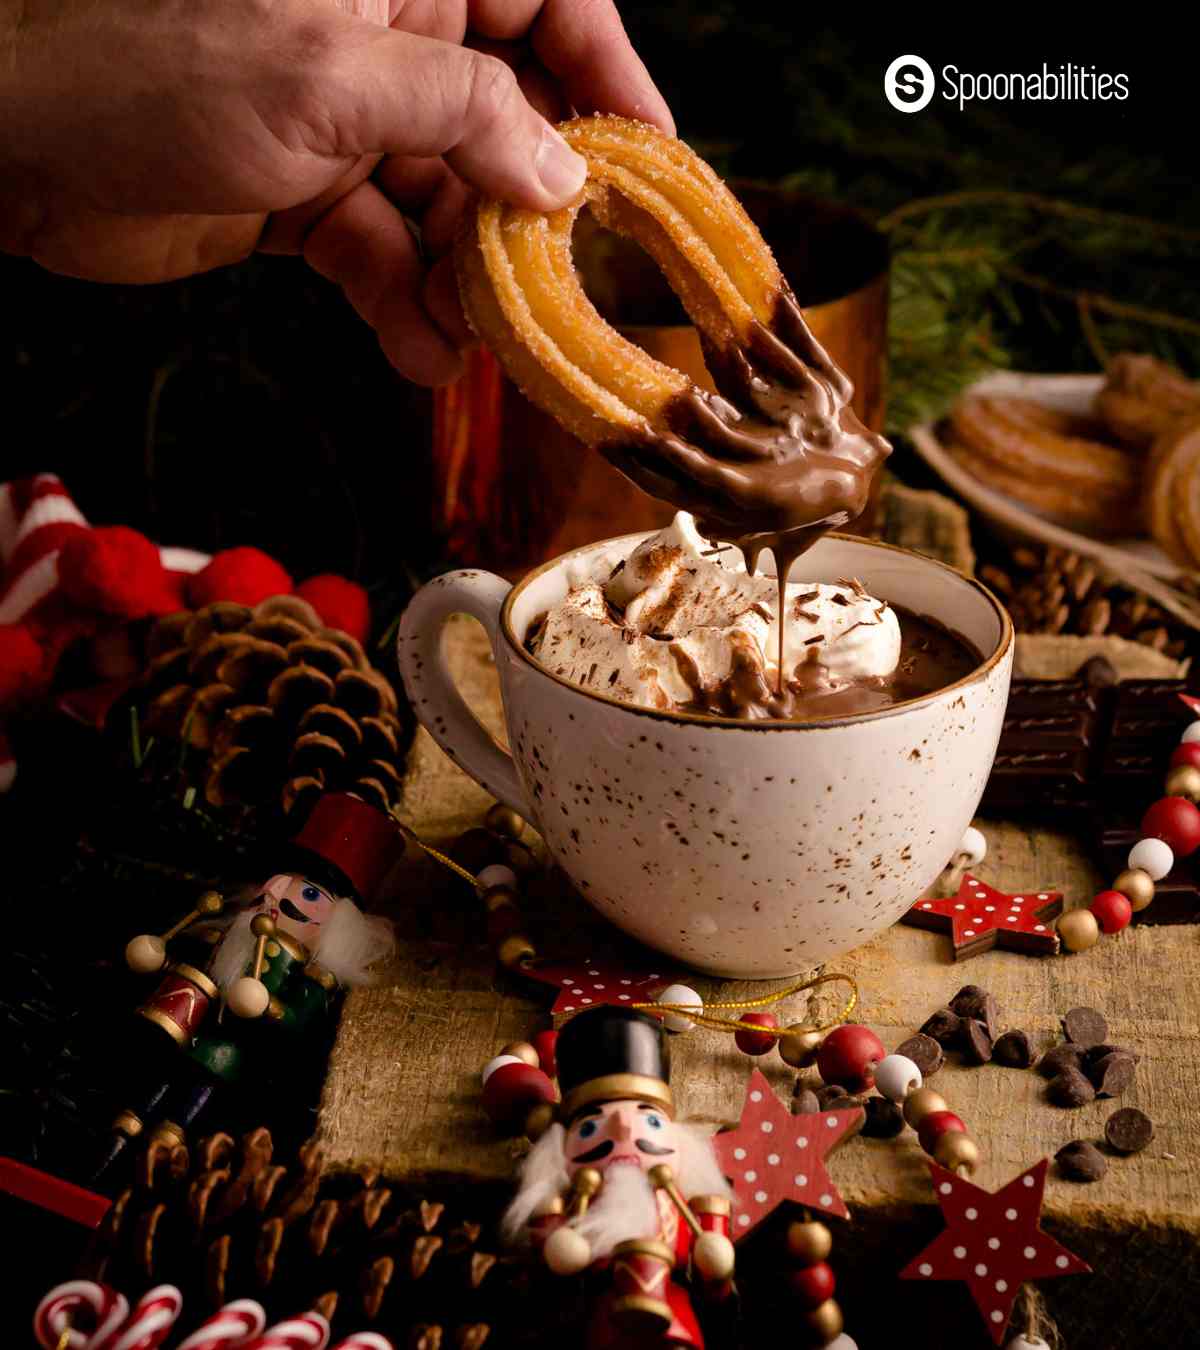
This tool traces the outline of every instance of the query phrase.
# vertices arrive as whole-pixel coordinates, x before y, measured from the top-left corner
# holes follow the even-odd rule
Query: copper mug
[[[509,382],[491,353],[479,347],[468,354],[466,374],[455,384],[435,391],[433,417],[434,530],[453,562],[517,574],[571,549],[607,537],[656,528],[670,520],[672,507],[647,495],[532,404]],[[735,184],[735,190],[767,239],[799,299],[811,329],[855,384],[854,409],[868,427],[881,431],[884,419],[889,255],[885,238],[853,210],[796,193],[757,185]],[[712,389],[696,332],[651,259],[636,245],[597,227],[585,211],[579,217],[573,243],[575,262],[589,297],[607,320],[653,356],[685,373],[701,386]],[[866,533],[874,520],[876,495],[851,529]]]

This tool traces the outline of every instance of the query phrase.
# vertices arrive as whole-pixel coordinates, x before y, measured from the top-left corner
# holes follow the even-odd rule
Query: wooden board
[[[1135,1087],[1121,1099],[1066,1112],[1045,1102],[1045,1082],[1033,1072],[950,1063],[932,1082],[965,1121],[984,1152],[976,1180],[991,1190],[1073,1138],[1101,1139],[1104,1119],[1119,1105],[1138,1105],[1154,1119],[1157,1138],[1142,1155],[1113,1160],[1103,1182],[1085,1187],[1051,1175],[1047,1188],[1047,1228],[1097,1267],[1098,1276],[1051,1282],[1043,1290],[1071,1345],[1120,1345],[1134,1325],[1148,1344],[1157,1326],[1165,1344],[1181,1344],[1185,1327],[1200,1335],[1200,1178],[1194,1139],[1200,1112],[1200,939],[1193,927],[1131,929],[1082,956],[1039,959],[995,951],[955,966],[947,938],[898,925],[829,966],[852,974],[862,989],[861,1017],[893,1048],[966,982],[982,983],[997,996],[1006,1026],[1022,1027],[1041,1049],[1057,1040],[1058,1018],[1072,1006],[1089,1003],[1106,1013],[1113,1039],[1142,1053]],[[424,859],[407,864],[396,908],[405,943],[386,985],[348,998],[321,1108],[321,1128],[332,1167],[377,1166],[390,1176],[426,1186],[475,1184],[498,1204],[523,1145],[496,1138],[478,1106],[478,1071],[506,1040],[525,1037],[547,1022],[548,998],[495,968],[483,937],[479,906],[466,887]],[[911,1131],[896,1141],[853,1140],[834,1157],[830,1171],[853,1213],[853,1232],[839,1238],[839,1274],[849,1309],[860,1293],[864,1312],[849,1330],[870,1342],[880,1281],[892,1317],[934,1319],[949,1338],[922,1340],[924,1346],[985,1344],[965,1291],[892,1284],[892,1276],[939,1228],[923,1157]],[[683,1117],[718,1126],[735,1120],[752,1063],[762,1068],[781,1093],[789,1095],[796,1076],[773,1054],[752,1062],[720,1033],[696,1031],[673,1040],[674,1084]],[[1068,907],[1090,898],[1099,881],[1078,840],[998,822],[981,822],[991,848],[977,874],[1010,891],[1050,885],[1065,892]],[[420,732],[405,795],[407,820],[430,843],[448,843],[481,820],[491,801]],[[650,958],[623,944],[555,874],[536,881],[525,900],[531,935],[546,956],[623,951],[639,965]],[[481,631],[464,619],[449,629],[449,649],[461,688],[495,734],[501,732],[494,672]],[[707,997],[760,988],[695,978],[692,982]],[[805,1015],[805,1003],[780,1010],[788,1020]]]

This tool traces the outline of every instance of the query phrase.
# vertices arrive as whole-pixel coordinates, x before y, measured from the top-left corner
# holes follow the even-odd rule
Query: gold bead
[[[1168,772],[1165,782],[1165,792],[1167,796],[1181,796],[1194,803],[1200,800],[1200,769],[1194,765],[1183,764],[1174,767]]]
[[[791,1222],[787,1231],[787,1245],[790,1255],[803,1264],[810,1265],[827,1259],[832,1249],[832,1235],[828,1227],[819,1221]]]
[[[554,1121],[555,1115],[555,1108],[551,1103],[540,1102],[531,1108],[526,1116],[524,1124],[524,1133],[531,1143],[540,1139]]]
[[[804,1068],[814,1063],[818,1055],[823,1038],[823,1034],[798,1023],[788,1026],[778,1040],[778,1047],[780,1056],[784,1062],[793,1067]]]
[[[594,1196],[601,1188],[603,1180],[601,1172],[597,1169],[592,1167],[583,1167],[576,1173],[573,1182],[573,1190],[578,1195]]]
[[[535,949],[529,940],[525,936],[518,934],[512,934],[503,939],[497,950],[497,960],[508,969],[519,965],[532,958],[535,954]]]
[[[519,902],[517,894],[510,888],[503,886],[493,886],[483,893],[483,901],[486,912],[490,914],[503,907],[518,907]]]
[[[519,841],[513,841],[507,846],[506,853],[508,865],[519,875],[527,875],[536,871],[538,866],[536,858],[527,845]]]
[[[969,1174],[974,1172],[979,1160],[978,1146],[962,1131],[950,1131],[940,1136],[936,1141],[933,1154],[934,1160],[952,1173],[963,1167]]]
[[[257,937],[273,937],[276,932],[276,925],[273,919],[267,914],[258,914],[253,917],[250,924],[251,932]]]
[[[1148,873],[1141,868],[1122,870],[1113,883],[1113,889],[1126,896],[1135,912],[1145,909],[1152,903],[1155,897],[1155,883]]]
[[[927,1115],[948,1109],[944,1098],[931,1088],[923,1087],[910,1093],[905,1097],[903,1105],[903,1116],[908,1125],[916,1129]]]
[[[841,1335],[844,1325],[844,1319],[839,1305],[836,1300],[831,1298],[816,1307],[801,1314],[804,1322],[821,1345],[827,1345]]]
[[[532,1067],[536,1068],[540,1067],[540,1059],[536,1050],[531,1044],[521,1041],[514,1041],[504,1045],[498,1053],[502,1055],[513,1055]]]
[[[211,890],[204,893],[197,902],[196,909],[202,914],[215,914],[220,913],[224,905],[223,898],[218,891]]]
[[[1089,949],[1097,943],[1100,933],[1098,922],[1089,909],[1077,908],[1062,915],[1058,921],[1058,934],[1063,945],[1069,952],[1081,952]]]
[[[496,834],[515,840],[520,839],[526,824],[517,812],[504,804],[498,803],[490,808],[485,818],[486,828]]]

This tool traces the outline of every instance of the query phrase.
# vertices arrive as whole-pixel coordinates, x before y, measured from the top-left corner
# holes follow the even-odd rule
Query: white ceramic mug
[[[546,563],[513,587],[493,574],[468,569],[440,576],[418,591],[400,623],[399,664],[416,716],[446,753],[491,793],[535,825],[555,860],[590,903],[624,931],[695,969],[728,977],[768,978],[794,974],[859,944],[900,917],[943,869],[973,817],[992,765],[1007,701],[1014,646],[1011,621],[995,597],[977,581],[926,557],[878,542],[830,534],[803,556],[795,579],[829,581],[856,575],[871,594],[960,631],[984,656],[968,677],[933,693],[867,714],[806,722],[748,722],[645,709],[578,688],[541,667],[522,646],[532,623],[565,595],[573,579],[625,557],[645,535],[605,541]],[[480,620],[489,635],[499,673],[511,756],[482,728],[452,683],[440,650],[445,619],[461,611]]]

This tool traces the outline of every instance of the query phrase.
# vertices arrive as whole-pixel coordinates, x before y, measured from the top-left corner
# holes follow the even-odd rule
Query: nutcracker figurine
[[[605,1274],[587,1344],[590,1350],[606,1350],[633,1345],[703,1347],[703,1339],[686,1285],[680,1281],[690,1265],[692,1281],[708,1299],[722,1300],[732,1292],[734,1249],[729,1237],[731,1194],[707,1134],[674,1120],[666,1041],[661,1022],[632,1010],[602,1005],[576,1015],[558,1034],[556,1054],[561,1100],[557,1119],[534,1145],[522,1166],[518,1191],[503,1220],[508,1238],[532,1242],[555,1273],[574,1274],[590,1268]]]
[[[113,1122],[113,1139],[99,1171],[104,1172],[130,1139],[146,1131],[179,1140],[220,1085],[276,1077],[329,1027],[341,987],[363,985],[395,946],[392,927],[386,920],[364,914],[357,903],[370,900],[406,845],[392,817],[349,793],[321,796],[301,830],[289,843],[283,869],[264,882],[229,922],[220,923],[226,904],[216,891],[201,896],[194,909],[164,934],[135,936],[126,947],[126,962],[137,973],[167,972],[156,990],[138,1010],[130,1056],[133,1070],[123,1087],[125,1107]],[[175,959],[168,961],[167,943],[171,942]]]

